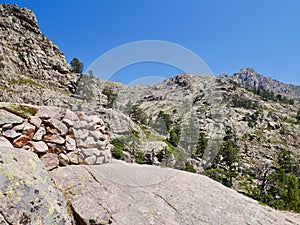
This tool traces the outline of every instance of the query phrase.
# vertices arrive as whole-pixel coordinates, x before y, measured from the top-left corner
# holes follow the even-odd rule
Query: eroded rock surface
[[[158,167],[133,165],[117,162],[114,163],[97,166],[76,166],[62,167],[50,172],[50,175],[60,189],[64,192],[71,203],[77,219],[84,224],[169,224],[193,224],[197,225],[202,224],[279,224],[300,224],[300,216],[277,211],[268,207],[261,206],[255,201],[217,183],[208,178],[203,176],[170,169],[163,169]]]
[[[68,209],[66,201],[62,193],[56,189],[49,176],[43,164],[35,154],[24,150],[0,147],[0,224],[16,225],[21,224],[58,224],[63,225],[72,224],[72,219],[68,213]]]

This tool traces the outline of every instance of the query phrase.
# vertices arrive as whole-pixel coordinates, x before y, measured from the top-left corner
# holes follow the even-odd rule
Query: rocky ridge
[[[0,101],[7,101],[23,103],[29,103],[41,105],[54,104],[52,101],[55,99],[55,103],[68,104],[66,100],[71,93],[75,91],[78,76],[71,73],[71,69],[64,56],[56,46],[40,32],[35,15],[29,10],[25,8],[21,9],[19,7],[2,4],[0,8],[1,15],[0,20],[0,88],[1,92],[0,97]]]
[[[300,86],[282,83],[269,77],[266,77],[258,73],[251,68],[245,68],[247,69],[243,69],[239,72],[232,75],[228,75],[224,74],[220,76],[222,79],[234,82],[245,88],[254,88],[262,90],[266,90],[271,91],[277,94],[281,94],[296,98],[300,98]]]

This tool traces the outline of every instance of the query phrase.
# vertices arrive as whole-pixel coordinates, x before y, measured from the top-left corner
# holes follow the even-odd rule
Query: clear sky
[[[69,63],[74,56],[82,61],[86,67],[103,54],[109,50],[123,44],[135,41],[146,40],[162,40],[176,43],[189,49],[201,57],[217,76],[223,73],[232,74],[243,68],[252,67],[259,73],[287,83],[300,84],[300,0],[294,0],[204,0],[153,0],[149,1],[143,0],[87,0],[83,1],[75,0],[70,1],[62,0],[0,0],[1,3],[16,4],[21,7],[27,7],[35,12],[42,32],[57,45],[66,56]],[[174,76],[182,72],[170,66],[147,63],[141,65],[134,65],[122,70],[119,75],[131,76],[136,78],[148,75],[167,77]],[[115,79],[125,82],[120,78]]]

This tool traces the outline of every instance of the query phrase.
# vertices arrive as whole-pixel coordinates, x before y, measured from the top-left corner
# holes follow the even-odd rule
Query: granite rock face
[[[0,147],[0,224],[12,224],[16,225],[21,224],[52,224],[69,225],[73,224],[73,219],[68,213],[68,209],[66,201],[63,195],[53,184],[43,164],[35,154],[24,150]]]
[[[180,225],[187,224],[255,224],[262,224],[267,225],[280,224],[284,225],[300,223],[300,216],[282,212],[260,205],[255,201],[219,184],[204,176],[168,169],[150,166],[143,166],[128,164],[121,162],[114,162],[114,163],[91,167],[85,166],[79,166],[61,167],[50,172],[50,175],[59,188],[65,193],[73,208],[75,217],[77,221],[83,221],[79,224],[176,224]]]
[[[60,51],[57,46],[44,36],[39,29],[36,17],[33,12],[25,8],[21,8],[4,4],[0,4],[0,10],[1,14],[0,21],[0,90],[4,90],[0,95],[0,101],[5,101],[27,103],[32,103],[42,105],[50,104],[54,102],[58,104],[63,102],[63,98],[67,98],[70,93],[75,92],[76,84],[79,76],[71,73],[70,65],[66,61],[65,57]]]

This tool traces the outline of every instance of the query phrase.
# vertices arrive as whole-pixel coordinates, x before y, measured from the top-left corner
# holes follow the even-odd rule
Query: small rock
[[[31,130],[35,130],[37,128],[35,126],[31,124],[26,121],[22,124],[23,126],[22,130],[25,131]]]
[[[29,119],[28,119],[31,124],[37,127],[40,127],[42,123],[42,120],[38,117],[34,116],[30,116]]]
[[[74,125],[74,128],[79,129],[84,129],[88,126],[88,122],[86,121],[78,121],[80,122],[76,122]]]
[[[83,163],[83,157],[81,153],[79,152],[78,152],[72,151],[74,152],[69,152],[67,155],[70,161],[70,163],[78,165],[78,164]]]
[[[13,146],[17,148],[21,148],[25,146],[30,140],[30,138],[26,135],[21,135],[21,136],[14,140],[13,142]]]
[[[98,142],[95,142],[94,138],[90,136],[88,136],[85,141],[85,144],[86,148],[92,148],[96,147],[96,146]]]
[[[21,124],[23,122],[23,118],[20,117],[15,115],[15,114],[5,111],[7,110],[0,109],[0,126],[6,124]]]
[[[99,131],[90,131],[91,136],[92,136],[97,140],[102,140],[102,141],[106,139],[105,135],[103,134]]]
[[[33,138],[33,140],[37,141],[41,141],[43,137],[46,133],[46,131],[44,127],[40,127],[34,135]]]
[[[65,146],[66,150],[71,151],[75,151],[76,149],[76,142],[74,138],[73,138],[69,135],[67,135],[66,138],[66,142]]]
[[[65,113],[65,115],[63,119],[63,120],[67,119],[68,120],[75,121],[79,121],[79,119],[75,112],[71,111],[68,109],[67,109]]]
[[[0,149],[2,147],[6,147],[13,148],[13,146],[6,138],[2,137],[0,137]]]
[[[56,154],[50,153],[48,153],[44,155],[40,158],[42,162],[43,162],[45,166],[48,171],[58,167],[59,166],[59,162],[58,155]]]
[[[48,134],[44,136],[43,139],[44,142],[48,142],[62,145],[63,144],[65,143],[65,139],[57,135],[52,134]]]
[[[6,124],[1,127],[4,129],[9,129],[13,128],[13,125],[11,124]]]
[[[50,119],[44,122],[48,123],[46,124],[53,128],[57,129],[60,133],[62,135],[66,135],[68,131],[68,129],[66,125],[62,122],[59,120],[54,118],[50,118]]]
[[[43,106],[42,106],[37,110],[37,114],[36,112],[35,116],[40,118],[43,119],[47,119],[51,118],[60,119],[63,117],[63,109],[55,107]]]
[[[86,149],[81,149],[82,154],[83,154],[87,157],[92,155],[99,156],[100,156],[100,151],[96,148],[90,148]]]
[[[64,166],[68,165],[70,161],[68,157],[68,156],[63,153],[61,153],[58,155],[59,165]]]
[[[62,121],[67,127],[73,127],[74,126],[74,122],[72,120],[64,118]]]
[[[46,143],[49,149],[48,151],[49,153],[53,153],[58,154],[64,152],[65,150],[64,146],[53,143]]]
[[[21,134],[13,130],[7,130],[3,132],[2,135],[7,138],[14,139],[20,136],[21,136]]]
[[[84,140],[89,136],[89,131],[87,130],[81,129],[75,130],[75,129],[73,130],[75,138],[77,139]]]
[[[27,143],[29,144],[28,145],[31,147],[32,151],[37,152],[46,152],[48,151],[48,147],[46,143],[42,141],[37,142],[33,142],[31,141]]]
[[[85,163],[89,165],[94,165],[96,163],[97,157],[95,155],[91,155],[91,156],[86,157],[84,160]]]

